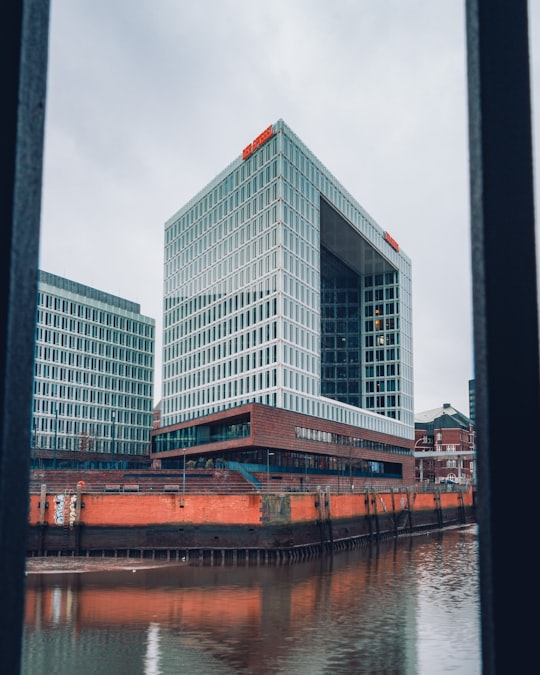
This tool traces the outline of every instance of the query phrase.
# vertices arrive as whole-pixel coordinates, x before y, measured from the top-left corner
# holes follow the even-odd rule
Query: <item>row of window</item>
[[[360,401],[358,394],[360,394],[361,385],[358,380],[350,379],[346,379],[338,381],[321,381],[321,394],[325,396],[333,397],[336,395],[342,395],[349,394],[354,395],[354,400]],[[353,405],[349,399],[343,399],[343,402],[347,402]]]
[[[143,431],[149,432],[152,427],[153,412],[146,413],[118,408],[102,408],[97,406],[67,403],[63,402],[57,406],[55,402],[44,400],[36,400],[34,404],[34,424],[36,429],[43,431],[54,430],[58,418],[58,431],[64,433],[76,433],[80,430],[85,429],[85,425],[95,420],[97,422],[91,425],[95,432],[99,436],[98,430],[104,426],[99,422],[107,422],[111,429],[113,424],[112,415],[115,414],[115,427],[120,435],[129,439],[132,428],[134,434],[137,427],[141,427]]]
[[[318,272],[316,268],[311,266],[294,256],[288,251],[283,251],[283,274],[284,292],[292,296],[298,301],[306,304],[312,309],[317,308],[319,304],[318,279]]]
[[[221,401],[236,399],[245,395],[257,393],[262,397],[265,390],[276,386],[277,376],[275,369],[268,369],[243,377],[236,377],[222,383],[215,384],[206,388],[194,389],[169,400],[169,406],[174,399],[176,407],[172,409],[182,411],[199,410],[205,406]]]
[[[295,167],[293,162],[289,161],[286,152],[282,164],[284,181],[292,187],[290,188],[295,190],[307,199],[312,204],[319,208],[320,191],[313,179],[311,180]]]
[[[392,392],[400,390],[400,384],[399,380],[389,379],[391,380],[372,380],[362,383],[353,377],[350,373],[346,373],[344,377],[334,380],[329,378],[322,381],[321,390],[324,396],[335,393],[343,394],[346,393],[360,393],[363,388],[364,393],[386,392],[384,391]]]
[[[182,396],[176,396],[162,401],[162,419],[165,425],[171,425],[180,422],[184,420],[212,414],[231,408],[231,401],[221,402],[215,402],[210,405],[189,409],[182,408]],[[252,395],[246,399],[239,398],[234,401],[234,405],[242,406],[251,403],[258,403],[264,405],[276,407],[278,405],[276,392],[267,392],[257,395]]]
[[[107,418],[107,411],[117,407],[128,410],[152,411],[152,403],[150,397],[134,396],[95,389],[67,387],[63,386],[56,388],[48,382],[42,382],[37,379],[34,383],[34,408],[35,412],[52,413],[58,408],[63,414],[79,416],[80,412],[72,413],[73,406],[83,402],[98,406],[104,406],[103,411],[95,414],[104,415],[103,419]],[[48,396],[52,398],[43,398]]]
[[[167,279],[180,269],[177,257],[179,253],[184,260],[198,258],[213,250],[219,250],[223,252],[230,252],[238,249],[277,220],[277,212],[270,214],[268,207],[278,201],[277,181],[268,184],[239,208],[226,202],[219,203],[214,211],[195,221],[192,226],[187,225],[193,212],[188,212],[177,221],[178,235],[172,242],[166,245],[165,260],[165,271]],[[237,200],[240,192],[236,192]]]
[[[383,300],[391,300],[399,297],[399,287],[387,286],[386,287],[366,290],[364,292],[364,298],[365,302],[370,302],[374,301],[379,302]]]
[[[182,216],[175,221],[166,231],[166,244],[168,245],[176,239],[179,235],[184,234],[193,239],[201,235],[204,230],[201,219],[231,195],[231,191],[235,190],[239,194],[238,189],[243,183],[245,188],[244,199],[248,199],[248,189],[257,191],[261,185],[267,184],[272,178],[277,176],[277,162],[275,158],[276,142],[275,138],[267,142],[261,151],[253,154],[247,161],[243,161],[237,169],[233,171],[201,198],[187,205]],[[253,176],[255,171],[258,171],[257,177]],[[184,241],[184,245],[189,243],[189,239]],[[256,178],[254,183],[252,176]]]
[[[366,347],[381,346],[388,345],[399,344],[400,340],[400,333],[385,333],[374,336],[375,335],[366,335],[364,339],[364,343]]]
[[[283,213],[283,226],[284,246],[288,249],[295,251],[295,245],[294,238],[301,234],[301,241],[305,241],[306,248],[309,257],[309,247],[313,248],[318,256],[318,251],[320,236],[319,228],[314,225],[318,220],[311,221],[302,216],[285,201],[282,205]]]
[[[302,226],[300,230],[296,231],[291,227],[283,227],[283,243],[285,250],[289,252],[294,257],[299,259],[314,268],[318,268],[319,264],[319,254],[317,244],[317,240],[314,235],[315,229],[312,225],[307,223],[306,221],[302,221]],[[308,241],[309,234],[312,235]]]
[[[113,453],[113,444],[112,439],[105,436],[105,438],[73,435],[55,434],[52,430],[44,431],[34,433],[32,443],[34,448],[54,450],[83,451],[102,453]],[[120,438],[114,440],[114,454],[146,455],[150,444],[150,439],[140,434],[135,434],[135,437],[126,439]]]
[[[399,376],[401,368],[400,367],[400,363],[386,363],[388,364],[376,365],[377,366],[369,365],[365,365],[365,378],[375,377],[394,376]]]
[[[237,232],[224,241],[220,240],[216,245],[202,249],[202,241],[197,247],[203,250],[191,252],[184,251],[168,264],[167,270],[176,269],[174,273],[166,276],[166,287],[168,292],[178,288],[183,289],[189,294],[195,285],[205,289],[209,289],[226,275],[231,273],[231,266],[237,269],[260,261],[263,256],[268,257],[269,252],[277,245],[277,229],[273,226],[278,220],[278,214],[277,205],[275,204],[262,212],[259,218],[264,225],[266,233],[251,241],[247,237],[244,245],[244,227],[238,222]]]
[[[234,358],[216,363],[210,367],[196,370],[190,367],[191,361],[190,357],[175,362],[173,374],[178,376],[168,380],[165,384],[165,390],[167,394],[171,394],[196,388],[204,387],[209,384],[214,383],[222,379],[233,378],[248,374],[248,372],[277,362],[277,346],[273,345],[264,349],[254,351],[249,354],[239,355]]]
[[[68,351],[64,349],[45,346],[40,344],[36,344],[35,359],[52,363],[65,363],[103,372],[110,372],[114,362],[121,362],[125,364],[136,364],[142,367],[153,368],[153,355],[120,347],[111,346],[104,343],[93,343],[88,345],[88,351],[98,354],[94,356],[83,356],[80,352]]]
[[[207,341],[209,346],[205,346],[204,334],[196,334],[173,344],[164,350],[167,368],[166,373],[168,378],[176,373],[201,367],[207,364],[215,363],[245,350],[250,350],[277,338],[277,323],[273,321],[261,325],[253,330],[235,334],[232,338],[218,342]],[[168,366],[172,366],[170,373]]]
[[[253,285],[239,287],[229,294],[206,292],[186,297],[172,296],[165,299],[165,329],[184,320],[190,315],[205,310],[199,321],[199,325],[206,325],[212,321],[219,320],[235,313],[239,310],[267,297],[276,290],[277,280],[275,276],[266,278]]]
[[[283,341],[293,345],[300,351],[304,350],[312,355],[316,355],[318,352],[319,338],[315,330],[303,324],[297,318],[297,322],[284,321],[282,325],[283,331]],[[296,364],[303,368],[298,361],[292,361],[293,364]],[[285,361],[291,363],[290,359],[286,358]],[[291,308],[294,309],[294,303],[291,303]],[[315,372],[312,368],[308,368],[311,372]],[[297,308],[300,310],[303,308]]]
[[[44,292],[38,292],[38,323],[43,324],[56,325],[60,317],[66,326],[67,316],[74,317],[103,326],[107,326],[128,333],[152,338],[154,334],[154,324],[131,319],[86,305],[69,301],[62,297],[54,296]],[[82,332],[81,326],[83,322],[70,319],[70,329],[74,332]],[[76,329],[71,327],[75,325],[79,327]]]
[[[399,318],[390,317],[392,318],[382,319],[368,320],[364,322],[364,330],[366,333],[370,332],[389,331],[394,330],[399,327]]]
[[[212,343],[230,335],[234,335],[245,328],[267,320],[277,315],[277,298],[275,297],[264,302],[256,304],[233,315],[222,321],[222,304],[217,304],[207,310],[195,314],[190,318],[186,318],[166,331],[165,343],[174,342],[187,336],[192,345],[188,350]],[[238,294],[236,299],[244,295]],[[244,305],[240,304],[240,310]]]
[[[219,297],[232,297],[241,289],[255,287],[261,292],[261,297],[275,291],[277,287],[277,277],[274,271],[270,274],[263,274],[263,270],[266,266],[266,261],[262,261],[246,268],[240,269],[220,281],[215,285],[205,285],[209,273],[205,273],[202,277],[196,278],[184,288],[169,288],[166,293],[165,306],[172,306],[181,298],[208,297],[212,299]],[[169,319],[167,326],[174,322]]]
[[[340,305],[352,305],[356,307],[360,304],[360,287],[354,287],[347,288],[341,287],[334,287],[330,288],[326,285],[321,292],[321,303],[325,305],[337,306]]]
[[[235,265],[233,258],[227,258],[215,266],[207,268],[197,276],[199,270],[198,266],[186,280],[186,285],[176,284],[174,279],[166,282],[168,292],[174,291],[186,297],[192,296],[210,289],[215,289],[216,294],[224,295],[234,293],[238,288],[242,288],[274,272],[277,267],[277,252],[273,251],[259,258],[255,262],[241,266]]]
[[[225,422],[221,424],[214,424],[209,427],[205,426],[197,426],[187,427],[159,434],[154,438],[152,452],[161,452],[211,443],[242,439],[249,437],[251,427],[250,422],[247,418],[245,422],[233,423]]]
[[[287,181],[283,180],[284,202],[289,207],[288,214],[297,213],[301,220],[306,220],[311,223],[317,222],[318,208],[318,192],[316,202],[310,199],[310,195],[303,193],[289,185]],[[290,223],[286,219],[285,224]]]
[[[397,303],[391,302],[386,303],[381,303],[369,304],[365,305],[364,310],[364,317],[374,316],[391,315],[399,313],[399,308]]]
[[[409,448],[351,436],[309,428],[300,427],[296,426],[295,431],[296,437],[303,439],[348,446],[365,449],[369,449],[402,454],[410,454]]]
[[[68,382],[72,381],[78,384],[88,384],[92,375],[89,371],[75,370],[69,367],[64,367],[53,365],[47,362],[36,361],[34,367],[34,377],[37,379],[51,380],[59,382]],[[135,366],[131,366],[121,363],[105,361],[104,366],[101,372],[108,373],[131,381],[135,383],[147,383],[151,385],[153,382],[153,370],[150,368],[142,368]]]
[[[144,338],[120,331],[93,324],[85,323],[56,314],[47,314],[39,312],[36,338],[38,342],[50,343],[81,350],[90,351],[90,345],[102,342],[109,344],[117,344],[140,351],[152,353],[154,343],[152,339]],[[84,334],[87,338],[76,337]],[[45,326],[52,326],[46,329]]]
[[[295,278],[284,272],[283,277],[284,305],[284,316],[288,317],[294,321],[298,322],[309,329],[319,331],[320,325],[318,310],[318,295],[303,279]]]
[[[385,349],[370,350],[366,351],[365,356],[365,361],[369,363],[374,361],[374,360],[378,362],[400,360],[400,348],[391,348],[384,350]]]
[[[386,407],[391,408],[400,406],[400,395],[380,395],[378,396],[366,396],[365,401],[365,407],[368,409],[377,408],[377,409]]]
[[[364,278],[364,287],[381,286],[387,284],[395,284],[397,281],[397,272],[391,271],[383,274],[367,275]]]

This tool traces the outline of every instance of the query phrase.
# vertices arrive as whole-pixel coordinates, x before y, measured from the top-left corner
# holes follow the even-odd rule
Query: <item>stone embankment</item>
[[[240,490],[233,492],[183,492],[179,483],[163,484],[162,489],[141,489],[140,483],[105,483],[100,489],[89,489],[85,480],[79,480],[74,488],[49,487],[43,482],[30,496],[27,554],[31,557],[91,557],[194,562],[216,564],[227,562],[262,562],[295,560],[331,551],[352,548],[375,540],[475,522],[473,491],[470,487],[448,488],[435,485],[430,489],[395,487],[375,490],[369,487],[339,490],[329,485],[299,492],[287,491]]]

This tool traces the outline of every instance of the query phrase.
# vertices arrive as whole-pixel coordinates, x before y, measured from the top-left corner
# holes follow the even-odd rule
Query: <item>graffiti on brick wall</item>
[[[77,494],[74,494],[69,497],[65,495],[61,494],[55,496],[55,502],[54,521],[56,525],[63,525],[67,523],[71,527],[73,527],[76,521]]]
[[[73,494],[70,499],[69,510],[69,523],[70,527],[73,527],[76,521],[76,511],[77,499],[77,495]]]
[[[64,524],[65,495],[56,495],[55,500],[55,505],[54,520],[55,524],[60,525]]]

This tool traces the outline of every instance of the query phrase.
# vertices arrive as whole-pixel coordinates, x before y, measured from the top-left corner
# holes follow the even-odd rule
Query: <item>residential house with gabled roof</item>
[[[415,443],[414,447],[416,480],[420,482],[454,484],[463,484],[475,481],[475,438],[474,425],[468,417],[456,409],[449,403],[444,403],[441,407],[415,414]]]

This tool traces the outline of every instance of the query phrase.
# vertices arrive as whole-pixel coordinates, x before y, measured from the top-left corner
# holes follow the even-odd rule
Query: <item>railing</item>
[[[80,487],[82,494],[157,494],[255,494],[315,493],[322,489],[329,491],[334,494],[362,494],[366,492],[387,493],[393,492],[397,493],[410,492],[422,493],[443,492],[468,492],[471,484],[455,484],[417,483],[411,486],[387,485],[340,485],[322,480],[315,484],[299,486],[283,483],[260,484],[259,488],[245,481],[232,478],[226,481],[216,481],[209,479],[186,481],[185,486],[181,481],[176,483],[155,482],[151,484],[117,483],[88,483]],[[43,484],[48,494],[64,494],[67,488],[74,494],[78,489],[77,485],[68,485],[64,482],[41,483],[37,481],[30,481],[29,494],[40,494]]]

